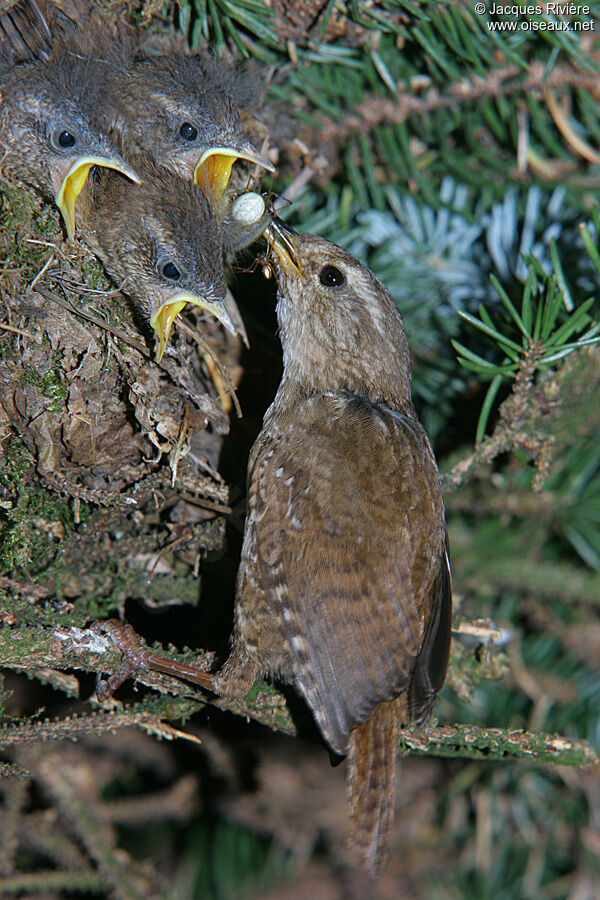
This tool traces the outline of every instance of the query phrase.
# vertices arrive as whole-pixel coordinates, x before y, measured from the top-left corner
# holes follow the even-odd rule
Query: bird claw
[[[152,668],[148,663],[149,652],[142,647],[140,638],[130,625],[111,618],[98,624],[101,630],[109,636],[116,648],[122,652],[123,659],[117,671],[103,681],[100,677],[95,688],[99,700],[103,701],[111,697],[124,682],[140,668]]]
[[[213,676],[195,666],[178,662],[154,653],[142,646],[140,637],[129,624],[113,619],[99,623],[101,630],[109,636],[114,644],[123,654],[123,659],[117,671],[105,680],[99,679],[96,686],[96,693],[99,700],[103,701],[107,699],[132,675],[139,669],[149,670],[181,678],[199,685],[209,690],[213,690]]]

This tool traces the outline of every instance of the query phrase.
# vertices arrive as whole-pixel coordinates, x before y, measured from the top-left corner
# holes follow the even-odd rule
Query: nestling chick
[[[118,72],[109,82],[108,97],[111,109],[106,112],[114,117],[111,125],[119,134],[126,151],[144,149],[155,161],[197,184],[209,199],[216,215],[222,221],[227,215],[226,195],[233,164],[239,159],[272,171],[274,167],[252,144],[243,127],[239,108],[250,103],[259,94],[257,81],[242,67],[229,65],[215,58],[177,55],[140,58],[128,67],[126,74]]]
[[[308,704],[329,747],[337,753],[348,754],[352,858],[373,875],[385,864],[393,818],[399,725],[409,717],[420,724],[427,719],[446,672],[451,626],[451,587],[439,473],[427,436],[417,419],[410,399],[410,360],[405,330],[394,300],[381,281],[343,249],[311,235],[294,234],[280,224],[271,229],[279,286],[277,310],[284,361],[283,379],[250,456],[247,520],[237,586],[235,629],[231,656],[212,684],[217,692],[232,697],[246,693],[256,679],[269,675],[293,684]]]
[[[72,238],[75,228],[75,207],[77,199],[92,166],[101,166],[117,170],[134,181],[139,181],[138,175],[116,150],[112,142],[100,128],[97,116],[106,68],[105,64],[93,58],[82,58],[62,50],[57,43],[49,60],[12,65],[5,57],[0,59],[0,147],[3,153],[1,160],[2,168],[10,175],[25,182],[56,202],[63,216],[68,237]]]
[[[144,180],[141,185],[134,184],[115,172],[98,169],[80,196],[81,235],[104,265],[111,278],[130,298],[142,317],[151,325],[157,336],[157,361],[162,358],[174,319],[188,302],[214,314],[234,335],[236,331],[224,306],[226,287],[224,279],[222,239],[206,198],[187,181],[144,158],[135,158],[134,164]]]

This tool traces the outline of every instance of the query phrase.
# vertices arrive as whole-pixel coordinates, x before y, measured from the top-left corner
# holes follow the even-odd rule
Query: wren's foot
[[[96,691],[99,701],[107,700],[138,668],[154,671],[188,680],[209,690],[214,690],[213,685],[214,680],[212,675],[192,665],[180,663],[152,652],[142,646],[141,639],[129,624],[112,619],[98,623],[100,629],[110,636],[114,644],[123,653],[123,659],[117,671],[106,680],[99,680],[96,686]]]

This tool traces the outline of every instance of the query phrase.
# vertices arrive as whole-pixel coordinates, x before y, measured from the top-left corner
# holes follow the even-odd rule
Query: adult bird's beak
[[[301,274],[302,272],[294,246],[293,239],[295,232],[280,219],[275,216],[269,224],[264,233],[267,239],[270,250],[276,253],[278,260],[284,271],[295,270],[296,274]]]
[[[237,149],[229,147],[214,147],[206,150],[202,155],[194,171],[194,181],[201,189],[213,207],[217,207],[226,191],[230,178],[233,165],[237,159],[242,159],[260,166],[274,173],[275,168],[268,160],[252,149]]]
[[[68,239],[72,241],[75,231],[75,203],[86,182],[90,169],[94,166],[100,166],[118,171],[137,184],[141,184],[141,180],[135,171],[125,163],[108,157],[90,155],[79,157],[70,167],[55,197],[55,202],[62,214],[64,221]]]
[[[213,314],[234,336],[237,331],[222,301],[209,301],[204,298],[182,291],[175,294],[165,301],[151,317],[150,323],[158,338],[158,344],[156,352],[156,362],[161,362],[170,334],[174,320],[187,303],[203,308]]]

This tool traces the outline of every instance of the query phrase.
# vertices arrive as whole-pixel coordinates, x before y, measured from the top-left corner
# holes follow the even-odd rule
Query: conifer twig
[[[512,392],[500,407],[500,417],[492,435],[483,439],[468,456],[454,465],[451,471],[442,475],[443,486],[446,492],[455,490],[470,479],[475,469],[482,464],[490,462],[502,453],[506,452],[518,445],[527,445],[532,441],[524,427],[527,418],[531,417],[533,380],[537,365],[544,351],[543,342],[533,342],[523,357],[516,376]]]
[[[452,85],[443,94],[435,87],[431,87],[421,96],[399,90],[398,100],[392,100],[378,94],[368,96],[356,105],[356,114],[347,116],[341,121],[328,121],[323,128],[324,141],[341,141],[353,135],[368,133],[379,124],[397,124],[405,121],[410,115],[424,115],[442,108],[456,108],[465,103],[485,98],[493,98],[515,93],[543,95],[544,86],[570,87],[597,90],[598,74],[582,71],[569,64],[556,65],[549,74],[543,62],[533,60],[526,77],[518,78],[523,72],[518,66],[508,66],[492,70],[486,77],[477,76],[468,81],[461,81]]]
[[[547,734],[540,732],[535,733],[501,728],[488,728],[470,725],[443,725],[412,732],[406,731],[401,733],[401,747],[405,752],[420,753],[437,756],[468,758],[486,760],[527,760],[537,762],[547,762],[586,768],[598,766],[600,759],[588,741]]]

